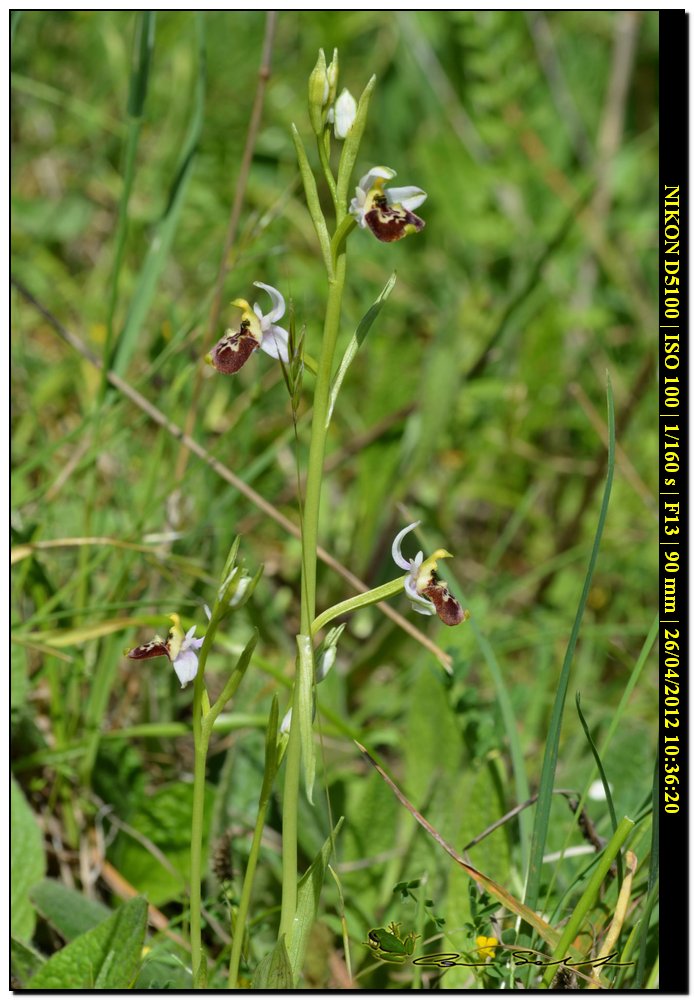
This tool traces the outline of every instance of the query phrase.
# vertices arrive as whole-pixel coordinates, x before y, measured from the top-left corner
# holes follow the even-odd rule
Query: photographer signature
[[[399,924],[392,923],[386,928],[376,928],[369,931],[366,944],[379,959],[386,962],[401,964],[411,960],[414,965],[433,967],[444,969],[457,966],[478,967],[488,965],[488,959],[493,959],[498,948],[510,953],[517,966],[530,966],[541,967],[560,966],[578,968],[585,966],[596,968],[603,966],[619,967],[630,966],[635,962],[621,962],[613,961],[617,955],[616,951],[600,958],[577,961],[568,955],[560,959],[550,959],[531,949],[505,946],[493,938],[477,938],[477,950],[484,961],[461,961],[463,954],[452,952],[434,953],[411,959],[417,937],[412,931],[402,936]]]

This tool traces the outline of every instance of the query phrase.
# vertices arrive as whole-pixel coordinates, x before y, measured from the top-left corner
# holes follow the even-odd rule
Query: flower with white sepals
[[[158,636],[149,642],[127,651],[126,655],[131,659],[147,659],[162,656],[167,656],[173,666],[182,688],[196,678],[198,667],[198,657],[197,653],[204,641],[204,636],[195,639],[196,626],[191,627],[185,634],[178,614],[171,614],[169,617],[173,624],[165,641]]]
[[[419,526],[420,521],[416,521],[399,532],[394,539],[392,546],[392,556],[396,564],[407,573],[404,583],[404,588],[410,600],[413,610],[424,615],[437,615],[444,624],[451,626],[459,624],[468,618],[469,614],[450,593],[445,582],[440,579],[436,571],[438,559],[453,557],[446,550],[438,549],[426,560],[422,551],[417,552],[414,558],[408,559],[402,555],[401,545],[405,536]]]
[[[413,212],[425,201],[427,194],[421,188],[410,186],[395,188],[386,188],[387,181],[396,176],[396,172],[390,168],[382,166],[372,168],[359,182],[355,195],[350,204],[350,211],[361,228],[368,227],[381,242],[393,242],[424,228],[425,222]]]
[[[240,370],[253,352],[260,348],[272,358],[281,360],[284,364],[288,364],[288,332],[277,324],[284,314],[286,309],[284,297],[275,287],[259,282],[253,282],[256,286],[266,291],[271,299],[272,309],[266,314],[256,302],[252,308],[245,299],[235,299],[231,304],[243,310],[239,330],[227,329],[224,335],[204,359],[218,371],[224,374],[234,374]]]

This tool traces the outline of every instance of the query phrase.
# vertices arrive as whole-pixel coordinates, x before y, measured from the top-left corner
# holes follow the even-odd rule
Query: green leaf
[[[129,824],[160,849],[162,857],[155,857],[147,847],[123,830],[119,834],[108,857],[125,878],[154,905],[160,906],[182,895],[190,870],[190,832],[192,812],[192,784],[177,783],[161,788],[140,804],[129,819]],[[204,845],[206,850],[210,815],[214,794],[209,785],[205,791]]]
[[[458,722],[451,712],[439,676],[428,670],[421,670],[408,694],[409,703],[405,733],[406,786],[414,801],[424,802],[440,782],[447,786],[446,797],[450,807],[450,796],[459,783],[463,745]],[[444,836],[456,837],[458,829],[440,830]],[[436,741],[429,738],[433,721],[436,727]],[[433,818],[428,811],[427,816],[435,825],[446,816]],[[453,822],[453,817],[449,817],[449,823]]]
[[[393,272],[377,299],[361,320],[346,349],[339,367],[334,377],[331,385],[328,412],[326,420],[326,427],[330,424],[332,413],[346,373],[360,347],[364,341],[380,311],[391,292],[396,282],[396,273]]]
[[[138,17],[130,83],[130,90],[128,102],[128,114],[137,119],[143,115],[154,44],[155,22],[155,11],[141,11]]]
[[[11,786],[11,931],[13,936],[20,940],[28,941],[32,936],[35,924],[35,914],[29,898],[29,891],[45,875],[45,857],[42,834],[35,817],[18,783],[12,777]]]
[[[191,977],[190,972],[181,961],[177,954],[170,954],[159,952],[159,957],[152,951],[146,954],[133,986],[134,990],[163,989],[189,991],[191,986]]]
[[[252,980],[252,989],[257,990],[269,989],[280,990],[292,990],[294,986],[292,976],[292,971],[283,935],[277,943],[273,951],[262,960],[256,970]]]
[[[11,946],[10,963],[12,979],[17,981],[17,985],[12,988],[19,988],[33,975],[39,970],[44,961],[43,956],[15,938],[11,938]]]
[[[201,954],[200,962],[196,974],[195,973],[193,988],[196,989],[205,989],[208,984],[208,973],[207,958],[203,950]]]
[[[54,879],[46,878],[33,887],[30,897],[37,910],[58,932],[66,941],[70,941],[95,927],[109,916],[111,911],[104,904],[88,899],[79,892],[66,886]]]
[[[334,843],[344,819],[340,818],[331,834],[325,842],[321,850],[299,882],[297,890],[297,905],[288,952],[291,967],[297,980],[303,967],[309,935],[316,917],[325,874]]]
[[[296,126],[292,124],[291,132],[297,155],[298,163],[306,197],[307,205],[319,242],[327,272],[332,275],[332,260],[330,244],[330,239],[321,206],[315,179],[310,167],[304,146]]]
[[[291,722],[299,726],[306,793],[311,804],[315,774],[316,757],[313,736],[313,712],[314,660],[311,636],[298,635],[296,639],[298,650],[297,672],[295,682],[298,686],[298,717]]]
[[[147,921],[147,901],[142,897],[137,897],[124,905],[114,914],[94,929],[83,934],[49,959],[29,982],[28,989],[127,989],[132,985],[140,966]]]

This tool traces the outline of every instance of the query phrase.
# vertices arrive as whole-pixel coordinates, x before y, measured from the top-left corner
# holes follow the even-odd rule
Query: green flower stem
[[[277,737],[279,716],[278,711],[278,698],[274,696],[266,733],[265,766],[256,822],[239,904],[233,931],[228,982],[228,989],[233,990],[238,989],[238,974],[247,918],[250,906],[253,883],[261,846],[261,842],[267,811],[278,766],[278,756]]]
[[[320,160],[324,175],[330,191],[335,210],[337,211],[338,207],[336,183],[329,161],[329,150],[330,136],[329,131],[327,127],[322,137],[317,137],[317,146]]]
[[[401,577],[376,588],[365,592],[337,604],[326,610],[315,619],[311,627],[311,634],[316,635],[323,627],[336,618],[355,611],[361,608],[377,603],[394,596],[403,590],[406,577]]]
[[[209,739],[208,735],[201,733],[195,741],[193,800],[191,832],[190,897],[190,933],[192,957],[193,981],[197,983],[202,955],[201,930],[201,891],[202,869],[202,844],[203,832],[206,762]]]
[[[343,217],[333,236],[331,243],[331,250],[334,260],[337,256],[341,252],[344,243],[347,237],[357,224],[353,215],[349,214]]]
[[[253,885],[270,796],[269,795],[260,802],[255,826],[237,914],[234,925],[228,982],[228,989],[233,990],[238,989],[238,974],[244,938],[244,931],[250,906]]]
[[[249,640],[214,706],[210,707],[209,697],[204,684],[204,672],[209,651],[212,645],[221,619],[228,607],[228,602],[218,600],[215,604],[207,632],[199,654],[198,668],[194,684],[193,711],[194,773],[191,832],[190,885],[190,934],[194,988],[204,988],[206,984],[200,974],[202,958],[201,920],[202,849],[204,818],[206,763],[210,737],[216,720],[227,702],[236,691],[246,671],[257,640],[257,631]],[[236,549],[232,547],[230,558],[233,562]]]
[[[329,402],[332,367],[339,327],[346,268],[346,253],[344,249],[337,258],[334,279],[330,282],[323,339],[314,396],[312,427],[304,504],[303,543],[302,603],[301,632],[309,635],[311,622],[315,616],[315,594],[317,537],[324,457],[327,433],[325,425]]]
[[[192,959],[193,981],[196,985],[202,956],[201,929],[202,840],[203,836],[206,763],[210,731],[203,726],[203,715],[205,702],[209,705],[209,699],[204,684],[204,673],[208,652],[212,644],[216,630],[216,623],[212,620],[199,655],[197,672],[194,684],[193,714],[194,762],[194,774],[191,831],[190,884],[190,935]]]
[[[334,354],[338,334],[346,270],[346,252],[344,246],[336,259],[333,277],[328,266],[329,287],[323,338],[314,395],[313,414],[302,525],[302,579],[301,634],[310,635],[311,623],[315,617],[316,561],[320,500],[327,429],[326,425]],[[286,935],[286,940],[290,942],[296,908],[298,854],[297,850],[298,808],[301,756],[300,709],[300,684],[294,684],[292,721],[287,749],[283,814],[283,874],[282,903],[279,936]]]

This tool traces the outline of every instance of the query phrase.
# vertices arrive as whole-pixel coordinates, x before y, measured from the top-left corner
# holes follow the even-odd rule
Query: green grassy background
[[[330,435],[321,529],[323,547],[373,587],[393,576],[389,542],[404,523],[421,517],[427,547],[453,551],[448,579],[473,616],[455,631],[396,607],[453,657],[449,680],[434,657],[374,608],[349,621],[335,668],[319,690],[324,767],[318,767],[333,817],[347,817],[337,856],[355,969],[361,989],[413,973],[374,965],[361,942],[369,929],[394,919],[431,937],[437,928],[393,888],[398,881],[425,878],[435,915],[446,920],[443,948],[470,948],[468,880],[416,827],[375,773],[367,773],[349,735],[375,750],[418,808],[459,849],[518,802],[509,753],[516,738],[531,793],[537,789],[552,704],[595,533],[606,466],[606,371],[614,387],[619,454],[605,531],[572,670],[556,779],[557,787],[582,790],[594,766],[573,702],[577,691],[598,746],[616,717],[617,729],[604,759],[618,814],[641,818],[649,797],[654,759],[656,686],[648,662],[626,706],[616,711],[655,617],[656,565],[654,386],[658,30],[656,13],[280,12],[267,91],[216,337],[238,316],[227,302],[252,295],[254,279],[275,285],[291,300],[311,353],[317,355],[325,298],[322,264],[300,186],[289,126],[293,121],[309,143],[305,85],[319,48],[340,47],[341,85],[358,94],[373,72],[379,79],[354,181],[376,163],[428,191],[422,234],[387,247],[360,231],[351,236],[341,344],[396,269],[397,285],[346,380]],[[274,690],[286,701],[299,608],[300,545],[136,408],[116,390],[102,396],[100,377],[17,292],[13,294],[14,543],[66,540],[65,546],[35,550],[15,564],[13,600],[12,707],[15,772],[44,830],[53,832],[46,860],[49,876],[82,884],[80,864],[96,831],[109,864],[178,924],[184,920],[192,745],[175,725],[188,721],[191,700],[162,661],[131,667],[121,654],[178,611],[201,631],[229,545],[239,531],[246,565],[266,571],[250,605],[233,618],[210,659],[210,687],[220,686],[227,659],[259,627],[258,653],[209,760],[210,839],[233,829],[231,899],[238,891],[259,791],[263,722]],[[123,251],[110,343],[121,375],[240,477],[295,522],[297,518],[293,429],[280,368],[260,353],[233,379],[198,371],[210,343],[207,322],[254,95],[265,23],[264,12],[158,13],[141,126],[127,115],[137,15],[125,12],[14,12],[12,69],[12,274],[100,356],[106,350],[121,210]],[[255,897],[250,969],[272,943],[279,897],[278,807],[266,834]],[[470,851],[472,862],[522,896],[522,831],[515,819]],[[330,879],[305,974],[312,985],[340,984],[338,896]],[[156,985],[185,982],[185,954],[161,938],[142,973]],[[586,858],[546,866],[556,879],[542,909],[560,921]],[[304,864],[314,856],[330,829],[326,795],[300,822]],[[547,851],[584,842],[564,801],[554,802]],[[339,575],[319,567],[319,608],[351,595]],[[639,825],[637,897],[644,893],[650,836],[647,819]],[[225,897],[211,876],[207,912],[228,928]],[[34,941],[44,952],[56,949],[55,930],[40,916]],[[610,836],[606,805],[592,800],[588,810],[601,835]],[[122,199],[129,141],[134,169],[130,198]],[[299,428],[303,461],[310,415],[307,392]],[[500,690],[514,715],[513,735],[499,712]],[[176,875],[152,859],[152,843],[166,853]],[[95,894],[111,906],[113,885],[101,881]],[[463,985],[466,976],[453,969],[442,984]],[[207,929],[211,950],[223,959],[215,929]],[[35,926],[30,916],[18,937],[29,941]]]

